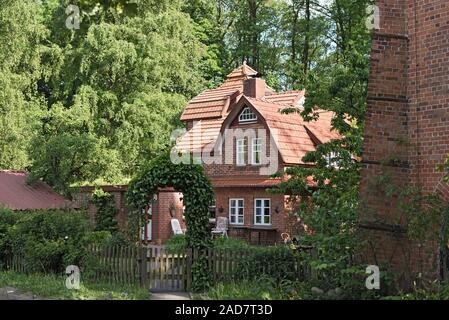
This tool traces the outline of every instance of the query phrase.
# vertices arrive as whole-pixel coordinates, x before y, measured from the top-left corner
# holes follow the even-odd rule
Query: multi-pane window
[[[262,153],[262,139],[260,138],[256,138],[252,139],[252,164],[255,165],[260,165],[262,161],[261,159]]]
[[[325,157],[327,164],[328,168],[333,168],[337,169],[339,168],[338,163],[338,153],[334,152],[329,152]]]
[[[246,107],[242,112],[239,117],[239,122],[245,122],[256,121],[257,119],[257,115],[248,107]]]
[[[242,166],[246,165],[246,149],[247,151],[246,144],[246,139],[238,139],[236,142],[236,161],[238,166]]]
[[[255,212],[255,224],[258,225],[270,225],[271,223],[270,201],[270,199],[255,199],[255,204],[254,208]]]
[[[231,224],[243,224],[244,222],[244,199],[230,199],[229,210],[229,219]]]

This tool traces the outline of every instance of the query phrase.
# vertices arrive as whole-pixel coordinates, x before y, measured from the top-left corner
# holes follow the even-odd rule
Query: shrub
[[[187,247],[187,241],[185,236],[183,235],[174,235],[173,237],[168,240],[166,244],[166,248],[169,253],[178,253],[184,251]]]
[[[244,280],[236,282],[219,283],[212,287],[210,289],[207,293],[195,296],[196,299],[207,300],[296,300],[303,299],[304,293],[304,288],[301,282],[283,281],[278,284],[271,278],[267,276],[263,276],[256,280]]]
[[[16,224],[20,216],[19,214],[7,209],[0,209],[0,269],[3,268],[7,258],[8,258],[11,253],[11,244],[10,239],[8,236],[9,229]]]
[[[251,246],[245,241],[240,239],[232,238],[225,238],[221,237],[219,238],[215,238],[213,242],[213,248],[217,249],[228,250],[240,250],[247,249]]]
[[[299,256],[285,246],[278,246],[276,247],[251,247],[247,249],[247,255],[239,263],[237,269],[237,275],[245,279],[254,279],[266,276],[272,279],[278,284],[285,280],[295,280],[299,277],[296,271],[295,265],[299,260]]]
[[[87,215],[81,212],[68,212],[56,211],[40,211],[27,213],[13,226],[10,232],[10,236],[12,244],[12,249],[15,255],[21,255],[29,271],[54,272],[61,272],[65,269],[64,265],[73,264],[80,265],[85,254],[85,237],[89,231],[89,225]]]

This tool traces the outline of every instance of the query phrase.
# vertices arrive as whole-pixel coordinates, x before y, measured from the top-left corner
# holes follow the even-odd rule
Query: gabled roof
[[[243,84],[245,80],[257,76],[259,73],[245,64],[231,71],[224,82],[220,87],[213,89],[207,89],[190,101],[184,111],[181,117],[181,121],[196,120],[201,120],[213,118],[223,118],[227,115],[229,105],[243,92]]]
[[[30,185],[27,183],[28,173],[24,171],[16,171],[2,170],[0,173],[0,206],[14,210],[27,210],[50,209],[60,209],[77,208],[74,204],[63,197],[54,191],[46,184],[40,181]]]
[[[192,128],[188,131],[177,141],[176,145],[177,151],[196,152],[200,152],[206,146],[210,144],[215,142],[218,137],[223,123],[223,119],[214,119],[202,120],[195,122]]]
[[[327,143],[332,139],[336,139],[341,138],[337,131],[332,131],[330,122],[333,116],[333,112],[322,112],[318,120],[306,122],[299,113],[300,109],[298,108],[297,112],[286,114],[281,113],[282,109],[286,109],[284,105],[257,99],[247,98],[251,106],[257,110],[261,114],[274,138],[283,161],[287,164],[304,164],[302,160],[306,153],[315,150],[317,144]]]
[[[190,101],[181,117],[181,121],[195,121],[193,127],[177,141],[177,149],[181,151],[197,152],[209,144],[216,142],[220,133],[239,113],[246,104],[252,107],[258,113],[269,128],[276,140],[278,149],[285,164],[291,165],[304,164],[301,159],[307,152],[315,150],[317,144],[325,143],[331,140],[341,138],[337,131],[332,131],[331,121],[334,113],[326,111],[319,111],[319,120],[307,122],[298,113],[282,114],[280,111],[286,108],[295,108],[300,111],[305,100],[305,91],[291,91],[278,93],[266,86],[265,95],[259,99],[248,97],[243,94],[243,87],[245,80],[259,76],[258,72],[244,64],[230,73],[224,83],[216,89],[208,89]]]
[[[265,101],[296,107],[298,107],[302,105],[301,101],[302,102],[305,98],[305,90],[300,90],[302,91],[293,91],[283,92],[277,93],[279,92],[273,92],[265,96],[264,99]]]
[[[341,137],[338,132],[331,130],[331,120],[333,116],[332,112],[322,111],[318,120],[306,122],[299,113],[301,108],[298,108],[297,112],[286,114],[280,112],[287,107],[291,110],[291,107],[284,104],[269,102],[264,98],[257,99],[244,96],[234,108],[225,121],[221,130],[225,130],[240,113],[243,108],[247,106],[252,107],[265,123],[273,137],[278,149],[284,163],[294,165],[301,164],[305,164],[302,160],[306,153],[315,150],[317,144],[327,143],[332,139],[337,139]]]

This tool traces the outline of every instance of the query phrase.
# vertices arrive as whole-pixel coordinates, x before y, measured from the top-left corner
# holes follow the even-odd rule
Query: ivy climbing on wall
[[[187,245],[189,248],[202,250],[210,246],[210,237],[208,231],[209,207],[213,200],[214,195],[212,186],[203,169],[200,165],[192,164],[174,164],[167,153],[150,162],[141,173],[131,181],[126,197],[127,201],[129,207],[134,209],[136,214],[141,214],[141,209],[146,207],[151,200],[154,194],[157,194],[160,188],[172,187],[178,192],[183,192],[183,203],[185,207],[185,215],[187,227],[186,236]],[[204,289],[208,284],[207,260],[200,258],[193,262],[192,272],[193,280],[193,289],[198,291]]]

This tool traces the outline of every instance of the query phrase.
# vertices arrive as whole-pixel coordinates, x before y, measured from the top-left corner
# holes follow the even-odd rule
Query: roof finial
[[[246,66],[247,64],[246,58],[243,62],[243,65]]]

